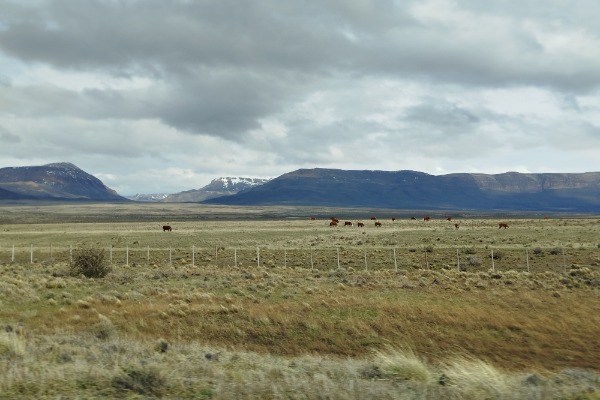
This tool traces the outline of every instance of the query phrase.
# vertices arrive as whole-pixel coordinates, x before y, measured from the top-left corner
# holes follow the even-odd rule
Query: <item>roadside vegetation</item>
[[[509,219],[510,229],[498,231],[496,220],[474,219],[464,222],[458,231],[446,221],[384,221],[382,228],[329,228],[324,220],[157,221],[157,222],[2,224],[0,227],[0,398],[323,398],[600,399],[600,229],[598,218]],[[285,263],[273,249],[314,248],[315,260],[322,257],[313,267],[308,260]],[[135,247],[137,241],[140,253],[126,263],[121,255],[111,262],[105,248]],[[147,262],[144,247],[179,249],[169,264],[163,252]],[[232,248],[248,248],[248,255],[241,254],[236,266],[224,252]],[[37,253],[32,264],[26,252],[33,245],[56,250]],[[193,265],[189,253],[192,244],[212,251],[197,255]],[[397,269],[389,258],[389,248],[398,247]],[[163,223],[174,225],[172,234],[158,231]],[[13,243],[22,253],[15,262],[11,261]],[[364,249],[368,248],[373,264],[364,265]],[[525,266],[523,251],[532,257],[529,273]],[[260,264],[254,248],[264,248]],[[337,247],[342,247],[342,260],[337,266]]]

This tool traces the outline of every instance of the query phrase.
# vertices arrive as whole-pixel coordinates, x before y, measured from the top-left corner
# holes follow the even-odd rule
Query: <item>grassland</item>
[[[76,205],[0,207],[0,398],[298,398],[521,398],[525,399],[600,398],[600,219],[594,216],[532,216],[521,214],[494,216],[455,215],[450,223],[445,213],[433,214],[433,221],[410,220],[411,214],[382,210],[345,210],[290,208],[235,208],[188,205]],[[93,279],[70,274],[70,246],[102,248],[113,253],[112,270],[106,277]],[[365,222],[365,228],[347,227],[329,228],[327,217]],[[368,216],[377,214],[384,226],[375,229]],[[171,224],[173,232],[161,232],[162,224]],[[509,223],[509,229],[498,229],[498,221]]]

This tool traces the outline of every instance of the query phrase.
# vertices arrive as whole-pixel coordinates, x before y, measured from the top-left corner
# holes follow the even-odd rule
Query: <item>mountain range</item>
[[[483,174],[463,173],[435,175],[409,170],[395,171],[347,170],[314,168],[296,170],[270,180],[249,178],[218,178],[202,188],[169,195],[136,195],[138,200],[173,202],[200,202],[209,204],[269,206],[274,205],[435,210],[531,211],[584,212],[600,212],[600,172],[574,173],[526,173],[508,172],[500,174]],[[112,202],[129,201],[106,186],[97,178],[69,163],[55,163],[41,166],[0,168],[0,200],[18,201],[25,200],[67,200]]]
[[[483,174],[461,173],[436,176],[414,171],[354,171],[318,168],[314,169],[302,169],[285,174],[262,185],[234,195],[215,198],[203,202],[210,204],[239,205],[287,205],[384,208],[400,209],[483,210],[559,211],[568,212],[600,212],[600,172],[576,173],[524,173],[510,172],[499,174]]]

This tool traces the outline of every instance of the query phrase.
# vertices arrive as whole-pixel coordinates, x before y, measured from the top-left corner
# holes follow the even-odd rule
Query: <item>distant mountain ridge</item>
[[[209,199],[236,194],[254,187],[259,186],[269,181],[269,179],[237,177],[221,177],[212,180],[209,184],[199,189],[195,189],[169,195],[159,201],[164,202],[200,202]]]
[[[403,209],[492,210],[559,211],[600,212],[600,172],[576,173],[524,173],[510,172],[499,174],[482,174],[460,173],[436,176],[416,171],[354,171],[316,168],[312,169],[302,169],[285,174],[262,185],[234,195],[205,200],[209,204],[244,205],[281,205],[359,207]]]
[[[71,163],[52,163],[47,165],[37,166],[13,167],[0,168],[0,200],[71,200],[94,201],[128,201],[113,190],[104,185],[99,179],[87,173]]]

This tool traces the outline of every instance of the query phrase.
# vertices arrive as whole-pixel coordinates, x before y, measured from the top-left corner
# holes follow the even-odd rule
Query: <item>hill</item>
[[[262,185],[234,195],[206,200],[204,203],[232,205],[286,205],[417,209],[470,210],[512,210],[533,211],[600,212],[600,172],[578,173],[545,173],[541,174],[509,172],[500,174],[479,174],[461,173],[436,176],[416,171],[354,171],[330,169],[301,169],[283,175]]]
[[[97,178],[89,174],[70,163],[54,163],[41,166],[9,167],[0,169],[0,200],[74,200],[97,201],[128,201],[123,197],[119,196],[115,191],[107,187]]]
[[[199,189],[189,190],[167,196],[159,201],[164,202],[200,202],[205,200],[224,196],[233,195],[251,188],[259,186],[269,181],[268,179],[233,177],[221,177],[213,180],[207,185]]]

